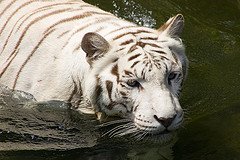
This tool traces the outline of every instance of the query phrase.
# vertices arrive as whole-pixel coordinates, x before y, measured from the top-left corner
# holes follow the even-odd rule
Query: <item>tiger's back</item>
[[[136,26],[136,25],[126,21],[121,20],[109,13],[101,10],[96,7],[83,2],[84,1],[62,0],[49,1],[47,0],[34,1],[30,0],[6,0],[0,3],[0,57],[0,83],[4,84],[14,89],[24,90],[33,94],[39,100],[49,99],[49,95],[51,94],[51,98],[67,100],[71,97],[78,84],[73,84],[73,80],[69,79],[69,75],[58,77],[65,72],[58,67],[64,57],[66,58],[63,52],[64,48],[70,48],[69,52],[73,52],[80,51],[81,40],[84,34],[88,32],[96,32],[103,35],[106,35],[112,31],[122,28]],[[86,65],[84,52],[79,58],[80,69],[84,69]],[[63,83],[56,80],[60,78],[66,78],[66,81],[71,81],[71,83],[55,84],[58,83]],[[73,44],[69,44],[70,39],[76,35],[78,36],[77,41]],[[53,86],[58,86],[57,88],[47,89]],[[38,93],[40,89],[42,93]]]

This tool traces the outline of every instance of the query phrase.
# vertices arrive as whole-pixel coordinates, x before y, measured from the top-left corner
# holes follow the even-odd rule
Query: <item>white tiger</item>
[[[88,102],[94,113],[103,113],[109,116],[119,116],[124,119],[117,122],[128,122],[120,124],[111,131],[112,135],[119,136],[130,134],[139,135],[141,140],[148,135],[157,135],[159,138],[168,135],[182,124],[184,115],[178,99],[180,89],[187,74],[188,63],[183,44],[179,36],[182,31],[184,22],[183,16],[179,14],[171,18],[161,27],[157,30],[139,26],[130,22],[120,19],[115,16],[96,7],[79,0],[3,0],[0,4],[0,83],[8,86],[13,89],[22,90],[33,94],[38,101],[51,100],[55,99],[79,103],[82,97],[84,102]]]

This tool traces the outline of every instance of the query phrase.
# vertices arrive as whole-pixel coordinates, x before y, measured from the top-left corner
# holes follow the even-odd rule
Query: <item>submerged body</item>
[[[183,27],[183,19],[182,15],[178,15],[170,19],[158,30],[138,26],[132,23],[118,18],[111,14],[91,5],[79,0],[42,0],[38,1],[28,0],[4,0],[0,5],[0,83],[6,85],[11,88],[25,91],[33,94],[38,101],[55,99],[60,100],[69,101],[77,104],[81,100],[87,103],[94,112],[101,112],[109,116],[119,116],[126,119],[129,119],[129,123],[120,134],[123,135],[133,133],[140,131],[145,133],[156,134],[163,133],[175,130],[181,125],[183,118],[183,112],[178,100],[178,95],[187,71],[187,60],[182,42],[179,36]]]

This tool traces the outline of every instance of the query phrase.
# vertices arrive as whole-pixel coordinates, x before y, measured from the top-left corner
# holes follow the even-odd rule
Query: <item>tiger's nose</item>
[[[158,118],[155,114],[154,117],[154,118],[166,128],[170,126],[175,118],[176,116],[175,114],[174,116],[170,118],[166,118],[162,117]]]

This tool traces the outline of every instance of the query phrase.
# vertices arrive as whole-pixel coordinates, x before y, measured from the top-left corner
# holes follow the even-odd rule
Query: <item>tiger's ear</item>
[[[161,26],[158,30],[160,33],[167,34],[169,36],[174,38],[175,37],[180,37],[181,32],[182,32],[184,25],[184,18],[182,14],[177,14],[177,15],[169,19],[165,24]]]
[[[86,54],[87,59],[89,63],[90,63],[95,60],[96,60],[101,57],[102,57],[104,53],[108,52],[108,51],[110,47],[109,43],[100,35],[96,33],[92,32],[88,32],[90,33],[86,33],[83,38],[81,44],[82,49]]]

